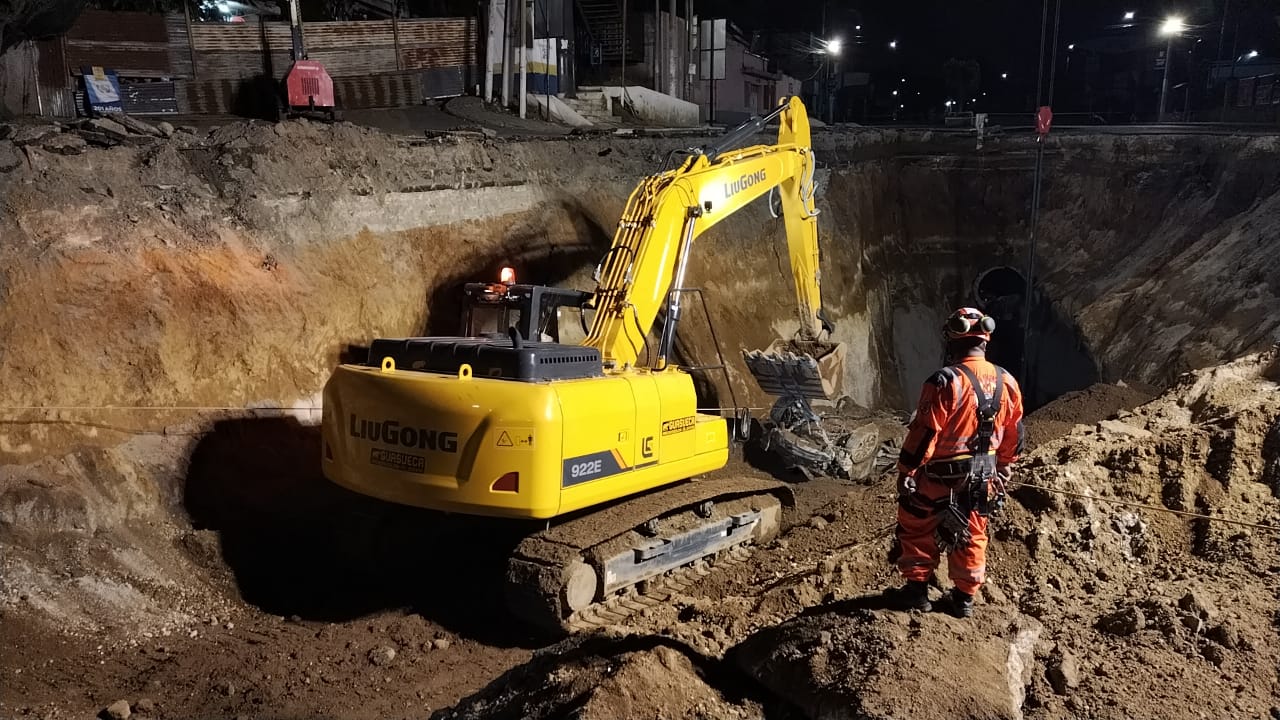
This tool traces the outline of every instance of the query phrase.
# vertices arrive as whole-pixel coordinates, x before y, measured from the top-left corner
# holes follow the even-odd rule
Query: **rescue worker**
[[[897,591],[903,609],[931,611],[927,584],[939,564],[941,551],[947,553],[950,578],[954,586],[946,599],[946,610],[958,618],[972,616],[973,598],[985,579],[988,515],[1002,504],[1011,468],[1021,451],[1023,439],[1021,392],[1013,375],[984,359],[986,349],[996,322],[978,310],[966,307],[955,310],[943,327],[948,366],[934,373],[925,383],[899,457],[898,500],[896,539],[893,556],[906,584]]]

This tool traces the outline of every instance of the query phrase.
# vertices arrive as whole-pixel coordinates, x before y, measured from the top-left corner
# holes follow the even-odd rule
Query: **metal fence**
[[[92,66],[111,68],[120,77],[123,105],[132,114],[235,114],[267,117],[275,108],[275,94],[292,61],[289,23],[254,19],[241,23],[193,23],[187,16],[86,10],[65,35],[31,45],[38,54],[39,103],[25,111],[64,117],[83,106],[81,68]],[[308,58],[324,63],[334,82],[339,104],[346,109],[416,105],[427,99],[462,94],[479,79],[477,18],[471,17],[305,23],[302,32]]]

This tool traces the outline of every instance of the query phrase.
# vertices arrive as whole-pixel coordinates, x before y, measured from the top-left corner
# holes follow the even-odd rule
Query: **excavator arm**
[[[805,353],[817,349],[823,357],[843,358],[843,350],[822,341],[832,329],[822,309],[814,181],[814,163],[807,115],[799,98],[786,99],[773,114],[752,121],[726,135],[717,146],[696,151],[678,169],[647,177],[630,196],[610,249],[597,270],[594,321],[584,344],[599,349],[607,367],[622,368],[636,364],[661,307],[669,302],[667,318],[654,367],[661,369],[668,365],[681,306],[680,293],[671,292],[682,288],[694,241],[713,226],[764,195],[776,193],[784,222],[800,323],[795,347]],[[771,347],[771,354],[748,354],[748,363],[767,392],[818,397],[831,394],[830,381],[814,391],[814,380],[795,379],[808,374],[839,375],[840,368],[831,362],[819,370],[820,359],[780,353]],[[776,118],[780,123],[777,143],[728,150]]]

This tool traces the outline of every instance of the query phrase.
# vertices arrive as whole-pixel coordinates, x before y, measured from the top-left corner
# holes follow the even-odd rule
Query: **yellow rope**
[[[1025,482],[1017,482],[1018,486],[1036,489],[1052,493],[1118,505],[1132,507],[1180,516],[1248,527],[1280,534],[1280,527],[1211,516],[1192,512],[1175,510],[1165,507],[1129,501],[1107,498],[1037,485]]]

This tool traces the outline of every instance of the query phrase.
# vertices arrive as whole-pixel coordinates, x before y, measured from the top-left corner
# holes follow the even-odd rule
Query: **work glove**
[[[997,467],[996,474],[991,478],[990,485],[990,493],[989,498],[993,514],[1000,512],[1004,506],[1007,496],[1008,486],[1012,479],[1012,468],[1006,465]]]
[[[1012,479],[1012,469],[1009,465],[997,466],[996,475],[991,479],[992,487],[992,494],[997,498],[1001,498],[1007,494],[1008,485]]]
[[[897,483],[897,491],[900,497],[914,494],[917,489],[917,484],[915,479],[912,475],[904,473],[899,473]]]

